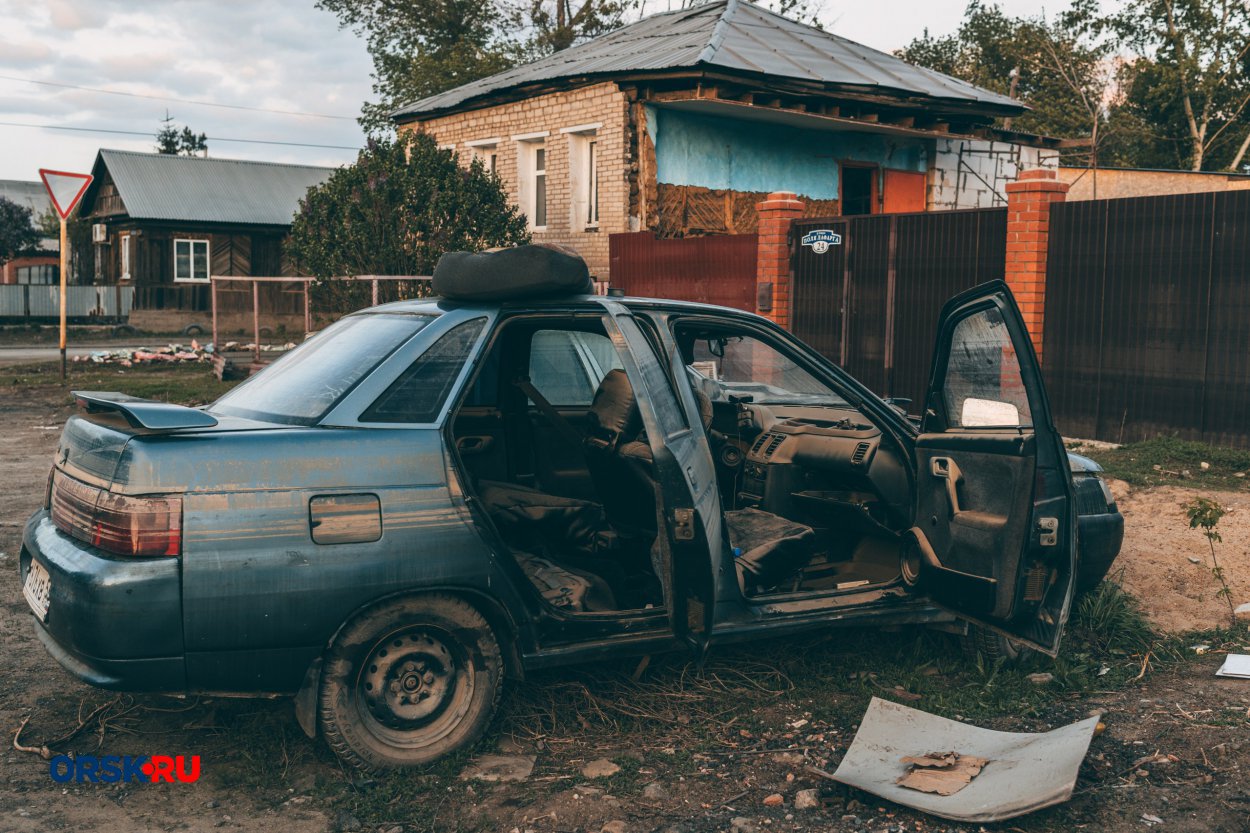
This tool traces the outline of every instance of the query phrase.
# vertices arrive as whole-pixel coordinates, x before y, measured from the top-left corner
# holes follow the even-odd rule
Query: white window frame
[[[172,250],[174,283],[209,283],[211,272],[211,248],[210,241],[206,239],[182,238],[174,238]],[[190,275],[186,277],[178,277],[178,243],[190,243]],[[202,247],[203,251],[205,278],[194,278],[195,270],[196,250]]]
[[[547,230],[550,219],[550,192],[549,165],[548,154],[550,149],[546,142],[549,130],[532,133],[513,135],[512,140],[517,144],[518,154],[518,195],[520,207],[527,217],[530,231],[543,232]],[[538,180],[541,175],[543,183],[543,224],[537,223]],[[543,168],[537,168],[538,153],[543,150]]]
[[[569,167],[570,187],[572,198],[570,202],[570,226],[571,230],[595,231],[599,226],[599,146],[597,133],[602,123],[594,123],[562,128],[560,132],[567,135],[569,140]]]
[[[481,161],[485,170],[489,173],[498,175],[498,156],[499,146],[503,140],[499,137],[468,141],[464,143],[471,153],[471,159]]]
[[[120,261],[120,280],[131,280],[131,234],[127,232],[122,232],[119,237]]]

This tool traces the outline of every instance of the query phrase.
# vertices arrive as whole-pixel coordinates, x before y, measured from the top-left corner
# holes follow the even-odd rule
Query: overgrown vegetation
[[[70,391],[74,389],[116,391],[139,397],[155,399],[186,405],[199,405],[214,401],[237,383],[233,381],[223,382],[216,378],[208,364],[177,364],[145,365],[124,369],[111,365],[73,363],[68,366],[68,380],[61,380],[59,361],[0,368],[0,391],[9,386],[28,390],[34,388],[64,388],[65,404],[71,404]]]
[[[287,247],[300,268],[320,279],[314,290],[316,306],[333,312],[367,307],[369,287],[362,283],[334,282],[330,278],[347,275],[429,275],[444,251],[472,251],[527,242],[529,237],[524,216],[511,204],[499,178],[486,171],[479,159],[463,168],[450,151],[438,147],[430,135],[409,132],[393,139],[371,139],[354,164],[338,169],[325,182],[310,189],[299,205]]]
[[[1169,437],[1128,444],[1115,448],[1091,448],[1076,444],[1072,450],[1091,457],[1104,466],[1109,477],[1119,479],[1139,487],[1170,485],[1233,490],[1250,488],[1250,450],[1227,448]],[[1203,469],[1202,463],[1207,463],[1209,468]]]

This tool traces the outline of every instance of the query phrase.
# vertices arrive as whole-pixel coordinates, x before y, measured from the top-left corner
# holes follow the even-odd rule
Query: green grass
[[[116,391],[136,396],[187,405],[199,405],[213,401],[235,385],[236,381],[222,382],[213,375],[211,365],[206,363],[184,364],[147,364],[126,368],[111,364],[73,363],[68,366],[68,379],[61,380],[59,361],[4,367],[0,368],[0,385],[44,392],[54,397],[63,396],[66,404],[71,402],[69,392],[73,390],[93,390]]]
[[[1250,490],[1250,450],[1225,448],[1171,437],[1162,437],[1108,449],[1073,446],[1073,450],[1091,457],[1104,466],[1109,476],[1126,481],[1134,486],[1182,485],[1195,488],[1211,488],[1229,490]],[[1202,470],[1202,462],[1209,463],[1209,469]]]

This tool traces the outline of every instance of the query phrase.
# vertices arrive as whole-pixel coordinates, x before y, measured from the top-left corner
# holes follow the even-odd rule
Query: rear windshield
[[[429,315],[404,315],[372,314],[344,317],[281,357],[272,365],[223,396],[209,409],[213,412],[267,421],[296,424],[312,424],[322,417],[349,391],[386,358],[437,317]]]

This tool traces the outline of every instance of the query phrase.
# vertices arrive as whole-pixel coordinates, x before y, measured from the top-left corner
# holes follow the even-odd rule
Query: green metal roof
[[[471,109],[474,99],[530,84],[574,78],[617,77],[633,73],[672,70],[718,70],[813,84],[828,92],[845,91],[930,100],[939,111],[942,104],[997,116],[1023,113],[1025,106],[1016,100],[929,69],[914,66],[894,56],[776,14],[744,0],[717,0],[688,9],[652,15],[618,30],[538,60],[411,103],[391,113],[397,121],[453,109]]]
[[[300,200],[311,186],[324,182],[336,170],[331,168],[102,149],[98,154],[93,170],[95,181],[84,198],[84,205],[90,204],[106,170],[114,183],[130,219],[254,225],[290,225]]]

